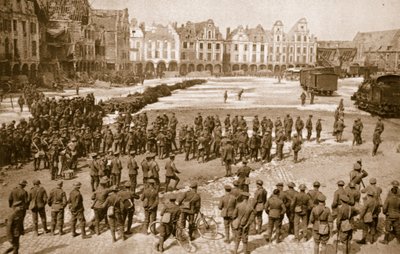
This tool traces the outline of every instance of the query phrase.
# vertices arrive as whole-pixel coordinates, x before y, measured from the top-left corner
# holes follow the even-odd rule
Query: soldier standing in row
[[[287,140],[291,141],[291,136],[293,124],[293,120],[291,116],[289,115],[291,114],[287,114],[287,115],[284,120],[284,126],[286,138]]]
[[[190,240],[194,240],[193,231],[194,231],[195,215],[200,212],[201,204],[201,198],[197,191],[198,186],[197,183],[191,183],[190,186],[191,189],[189,191],[185,192],[183,196],[181,196],[178,200],[178,205],[180,205],[181,209],[181,215],[180,213],[179,223],[181,228],[185,228],[186,221],[188,221],[188,228]]]
[[[390,240],[390,234],[394,234],[395,238],[397,238],[397,241],[400,242],[400,202],[399,189],[394,186],[393,186],[390,191],[387,197],[383,206],[383,213],[384,213],[386,217],[385,222],[385,233],[384,240],[380,242],[384,244],[388,244]]]
[[[146,234],[148,233],[148,229],[149,225],[155,221],[156,221],[157,212],[157,208],[159,203],[159,198],[157,189],[155,187],[155,183],[156,183],[154,179],[150,179],[147,181],[148,185],[144,190],[140,199],[143,203],[145,218],[143,226],[143,233]]]
[[[303,239],[303,238],[306,239],[306,233],[308,222],[308,210],[310,206],[310,198],[305,192],[306,187],[303,183],[299,187],[300,192],[297,193],[291,203],[291,208],[293,212],[294,210],[295,215],[294,216],[294,231],[296,240],[299,241]]]
[[[378,150],[380,143],[382,143],[381,136],[380,138],[381,132],[379,130],[375,130],[373,136],[373,147],[372,156],[375,156]]]
[[[268,128],[265,133],[261,141],[261,149],[262,155],[261,153],[261,158],[263,162],[269,162],[271,161],[271,157],[272,139],[271,132]]]
[[[298,116],[295,123],[295,127],[297,132],[297,134],[302,140],[302,131],[304,127],[304,123],[302,119],[301,120],[300,116]]]
[[[172,181],[170,180],[174,180],[175,182],[173,189],[174,190],[178,189],[177,188],[178,182],[179,184],[180,178],[176,175],[180,173],[177,169],[174,162],[175,156],[176,155],[172,154],[170,155],[170,159],[166,162],[165,167],[166,172],[165,177],[166,177],[165,184],[165,191],[168,192],[170,182]]]
[[[231,189],[232,189],[230,185],[225,185],[224,187],[225,191],[225,195],[221,198],[218,207],[220,211],[221,209],[221,217],[223,217],[224,223],[225,234],[225,238],[224,242],[226,243],[230,243],[230,239],[231,225],[236,205],[236,197],[231,193]]]
[[[100,187],[96,189],[96,190],[92,196],[92,200],[94,200],[92,207],[94,211],[94,224],[95,222],[94,229],[96,234],[100,236],[100,223],[104,218],[107,226],[108,225],[107,210],[103,205],[105,202],[107,198],[110,191],[107,187],[108,181],[106,181],[103,177],[100,181]]]
[[[131,190],[134,194],[136,191],[137,179],[138,171],[139,167],[135,159],[135,156],[136,152],[134,151],[130,151],[130,156],[129,156],[127,165],[129,178],[129,180],[130,178]]]
[[[227,90],[225,90],[224,95],[224,103],[226,103],[228,96]]]
[[[356,214],[352,207],[348,204],[350,200],[346,194],[341,194],[339,197],[341,203],[337,210],[337,214],[336,223],[338,231],[338,239],[341,243],[345,245],[345,251],[342,252],[348,253],[350,242],[352,240],[353,230],[352,222],[355,215]]]
[[[303,91],[300,97],[301,101],[301,105],[304,106],[305,104],[306,99],[306,95],[304,91]]]
[[[24,207],[22,201],[17,201],[12,204],[13,211],[8,218],[7,223],[7,236],[9,241],[12,245],[12,247],[8,249],[5,253],[8,253],[13,252],[14,254],[18,254],[20,243],[19,245],[20,240],[20,236],[24,234],[23,227],[25,208]]]
[[[29,209],[31,210],[34,227],[34,235],[38,237],[38,216],[39,214],[42,222],[44,232],[46,233],[50,232],[47,227],[47,225],[45,207],[47,203],[48,196],[46,190],[41,186],[40,185],[40,180],[34,180],[33,182],[34,186],[31,189],[29,193]]]
[[[261,180],[257,180],[256,183],[256,191],[254,195],[254,202],[255,202],[254,206],[255,214],[255,218],[256,230],[257,234],[261,234],[262,232],[262,226],[263,222],[262,218],[262,214],[264,210],[266,202],[267,202],[267,192],[263,187],[263,181]]]
[[[250,194],[247,192],[242,192],[240,199],[239,197],[239,202],[236,207],[234,211],[234,219],[232,223],[232,227],[235,233],[235,244],[234,253],[237,254],[240,242],[243,242],[243,252],[248,254],[248,238],[250,225],[253,223],[255,214],[252,203],[250,205],[249,198]]]
[[[252,170],[247,164],[248,162],[246,158],[245,157],[242,161],[243,166],[239,168],[236,174],[238,177],[238,179],[239,185],[242,190],[242,191],[247,192],[249,191],[249,177],[250,173]]]
[[[71,192],[68,201],[71,214],[71,228],[72,236],[75,237],[79,235],[80,234],[77,234],[75,230],[77,222],[79,220],[81,231],[82,240],[89,237],[86,234],[85,226],[86,222],[84,215],[83,197],[82,196],[80,192],[81,182],[77,182],[73,184],[74,188]]]
[[[321,243],[321,253],[326,254],[326,246],[331,234],[333,227],[333,221],[330,210],[325,204],[326,197],[322,194],[319,194],[317,198],[318,205],[313,208],[310,215],[310,223],[313,224],[313,238],[315,243],[314,248],[314,254],[319,254],[320,250],[319,246]]]
[[[111,179],[112,185],[114,185],[119,186],[119,185],[121,181],[121,176],[122,164],[119,158],[119,151],[115,151],[114,153],[114,157],[111,161]]]
[[[362,207],[359,215],[360,219],[363,223],[363,228],[362,239],[357,241],[356,242],[360,244],[366,244],[367,242],[367,238],[369,235],[371,244],[375,243],[375,238],[377,223],[378,216],[380,211],[380,207],[375,197],[374,198],[375,192],[371,189],[369,189],[367,193],[367,199]]]
[[[288,233],[290,234],[294,234],[294,221],[295,213],[293,208],[292,210],[291,204],[294,200],[296,196],[298,193],[298,191],[294,190],[295,185],[296,187],[295,183],[291,182],[290,182],[286,185],[288,186],[288,190],[282,192],[281,194],[284,195],[287,200],[288,201],[284,202],[286,209],[286,215],[288,219],[289,223]]]
[[[307,136],[307,141],[310,141],[312,135],[312,131],[313,127],[312,121],[311,118],[312,120],[312,115],[309,115],[309,117],[306,122]]]
[[[228,177],[232,175],[232,171],[231,166],[234,162],[235,158],[234,149],[231,143],[231,141],[232,140],[228,139],[226,145],[224,146],[222,158],[225,165],[225,168],[226,172],[225,177]]]
[[[344,124],[343,117],[340,117],[338,121],[335,124],[334,132],[336,136],[336,141],[340,143],[342,142],[342,137],[344,129],[346,126]]]
[[[318,118],[318,119],[316,123],[316,139],[317,143],[320,143],[320,139],[322,130],[321,118]]]
[[[93,159],[89,161],[90,172],[91,182],[92,192],[94,192],[97,188],[99,184],[99,172],[100,166],[98,161],[97,160],[97,153],[92,153],[91,158]]]
[[[48,204],[51,208],[51,235],[54,235],[56,227],[59,226],[59,235],[63,235],[64,215],[64,210],[67,204],[67,199],[66,194],[62,188],[63,184],[62,180],[57,182],[57,187],[51,190],[49,195]]]
[[[283,150],[285,138],[283,131],[283,129],[279,129],[278,133],[277,131],[277,136],[275,137],[276,149],[276,156],[279,161],[283,159]]]
[[[276,236],[276,240],[278,244],[281,240],[280,237],[282,222],[282,220],[286,211],[286,208],[283,202],[279,197],[280,193],[280,189],[274,189],[273,194],[267,201],[265,207],[265,211],[268,215],[268,227],[266,237],[267,244],[268,243],[273,240],[272,239],[272,234],[275,227]]]
[[[161,215],[162,219],[160,220],[162,221],[159,230],[159,241],[156,245],[156,251],[163,252],[164,250],[164,242],[168,239],[171,234],[174,235],[176,234],[176,226],[178,219],[179,221],[180,213],[180,208],[175,202],[177,197],[173,196],[169,196],[169,202],[167,202],[161,211],[160,215]]]
[[[102,206],[102,208],[106,208],[107,209],[107,213],[110,230],[112,237],[112,241],[115,242],[117,241],[116,235],[116,231],[118,230],[120,235],[123,240],[126,240],[126,237],[124,233],[124,226],[122,218],[122,207],[121,200],[119,195],[117,195],[118,187],[114,185],[110,189],[110,191],[106,200]]]
[[[23,232],[21,233],[24,234],[24,226],[23,222],[26,214],[26,210],[28,209],[29,205],[29,199],[28,192],[24,189],[27,185],[27,181],[26,180],[22,180],[21,182],[20,180],[19,186],[15,187],[11,192],[9,196],[9,206],[10,208],[14,207],[14,203],[19,202],[21,202],[21,209],[20,207],[22,219],[22,223],[20,224],[21,228],[19,232]]]
[[[300,137],[295,133],[293,136],[292,147],[293,152],[294,150],[294,162],[297,163],[298,161],[298,153],[301,149],[302,141]]]

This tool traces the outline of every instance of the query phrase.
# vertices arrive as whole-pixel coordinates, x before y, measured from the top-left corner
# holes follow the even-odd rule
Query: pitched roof
[[[160,24],[158,24],[148,27],[146,27],[145,36],[146,40],[158,40],[162,41],[167,40],[174,40],[174,37],[170,27],[168,26],[164,26]]]
[[[400,50],[400,29],[393,30],[378,31],[370,32],[358,32],[352,41],[357,45],[362,44],[365,50],[372,51],[379,51],[396,50]]]

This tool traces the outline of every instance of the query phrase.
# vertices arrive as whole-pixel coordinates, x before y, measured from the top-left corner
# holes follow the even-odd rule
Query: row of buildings
[[[87,0],[0,0],[0,76],[14,76],[22,74],[32,78],[36,77],[38,72],[42,73],[47,72],[60,75],[74,77],[77,72],[83,72],[100,71],[105,69],[114,70],[128,70],[132,67],[129,57],[129,44],[130,32],[128,10],[97,10],[92,8]]]
[[[238,71],[255,74],[264,71],[279,72],[291,67],[313,66],[316,62],[316,56],[317,38],[311,34],[308,28],[306,19],[302,18],[288,32],[284,32],[284,24],[280,21],[276,21],[271,30],[264,29],[260,24],[254,28],[240,26],[233,30],[227,28],[225,39],[212,19],[199,23],[188,22],[178,27],[175,22],[166,26],[153,24],[149,26],[140,25],[134,19],[131,23],[130,56],[135,71],[149,73],[154,72],[158,74],[166,70],[178,72],[182,75],[195,71],[208,71],[213,74],[228,73]]]
[[[38,72],[49,72],[57,75],[74,77],[76,73],[100,71],[126,71],[153,76],[161,76],[166,70],[183,75],[196,71],[208,71],[213,74],[240,73],[258,74],[273,72],[281,72],[287,68],[320,65],[341,65],[343,61],[354,62],[360,65],[377,65],[382,69],[398,70],[400,66],[400,30],[393,30],[364,33],[357,33],[353,41],[320,41],[309,31],[306,19],[302,18],[287,31],[281,21],[276,21],[269,30],[260,25],[252,28],[240,26],[234,29],[227,28],[225,37],[212,19],[202,22],[190,22],[180,25],[173,23],[167,25],[138,23],[134,18],[129,22],[128,10],[100,10],[92,8],[88,0],[0,0],[0,77],[24,74],[29,77],[36,77]]]

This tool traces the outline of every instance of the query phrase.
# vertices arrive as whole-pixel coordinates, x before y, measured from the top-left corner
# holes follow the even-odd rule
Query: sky
[[[400,0],[89,0],[93,8],[106,9],[121,9],[128,8],[130,19],[134,18],[139,22],[144,22],[148,24],[157,23],[166,24],[170,22],[176,22],[180,25],[189,21],[198,22],[213,19],[225,37],[226,27],[233,29],[240,25],[254,27],[260,24],[269,31],[277,20],[281,20],[285,26],[284,31],[288,32],[295,23],[301,18],[306,18],[308,22],[308,27],[311,33],[317,36],[318,40],[352,40],[357,32],[363,32],[396,29],[400,29]]]

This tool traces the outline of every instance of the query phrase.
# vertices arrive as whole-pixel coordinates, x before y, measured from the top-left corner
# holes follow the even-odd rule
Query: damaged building
[[[35,5],[33,1],[23,0],[0,0],[0,77],[6,77],[24,75],[32,78],[36,77],[40,59],[39,52],[39,29],[38,20],[35,11]]]

